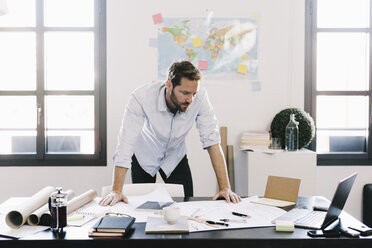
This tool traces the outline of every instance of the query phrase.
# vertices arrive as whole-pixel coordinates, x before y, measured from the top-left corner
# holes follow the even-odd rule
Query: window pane
[[[0,154],[11,154],[36,153],[36,120],[37,116],[36,107],[36,96],[0,96],[0,116],[2,116],[0,123]]]
[[[47,90],[94,90],[94,37],[92,32],[47,32],[45,35],[45,60],[46,72],[45,77]]]
[[[36,46],[35,33],[31,32],[0,32],[0,90],[36,90]]]
[[[317,153],[337,152],[341,153],[350,152],[366,152],[366,144],[367,130],[360,130],[348,131],[344,130],[340,131],[318,130],[317,133],[317,138],[316,142],[317,146]]]
[[[7,14],[0,17],[0,27],[34,27],[36,22],[35,21],[35,0],[8,0],[7,2],[8,8],[8,12]]]
[[[35,154],[36,152],[36,131],[0,131],[0,154]]]
[[[36,100],[36,96],[0,96],[0,116],[2,117],[0,123],[0,129],[32,129],[36,130],[37,123]]]
[[[369,101],[367,96],[317,96],[317,106],[316,127],[322,129],[326,128],[357,129],[367,129],[368,125],[368,101]]]
[[[368,34],[362,33],[318,33],[317,39],[317,90],[369,90],[369,41]]]
[[[50,154],[62,153],[79,154],[94,154],[94,131],[88,131],[81,130],[77,131],[49,131],[46,133],[47,137],[46,142],[46,152]]]
[[[93,130],[94,126],[94,96],[46,96],[46,128],[50,130],[63,129],[88,129]]]
[[[92,0],[44,0],[45,22],[46,26],[65,27],[90,27],[94,26],[94,1]]]
[[[69,153],[94,154],[94,96],[47,96],[46,99],[46,153]]]
[[[369,0],[318,0],[317,3],[318,18],[317,19],[318,27],[323,28],[365,28],[369,27]]]

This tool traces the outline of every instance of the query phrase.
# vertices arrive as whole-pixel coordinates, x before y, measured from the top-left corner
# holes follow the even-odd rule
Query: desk
[[[93,248],[98,247],[111,248],[115,247],[128,248],[143,248],[147,247],[151,248],[155,247],[164,248],[170,247],[174,248],[187,247],[194,248],[198,247],[209,248],[227,248],[225,247],[238,248],[272,247],[279,248],[297,247],[326,248],[335,247],[339,248],[346,247],[350,248],[359,247],[372,247],[372,238],[348,238],[344,237],[338,238],[312,238],[307,235],[307,229],[296,228],[293,233],[279,233],[275,232],[274,227],[246,229],[225,230],[184,234],[145,234],[145,223],[134,223],[133,230],[127,238],[106,238],[94,239],[89,238],[86,232],[82,232],[78,227],[69,227],[65,228],[65,236],[57,238],[50,230],[43,231],[28,237],[18,240],[14,240],[0,239],[0,248],[15,247],[47,247],[51,248],[66,247],[72,248],[75,247],[88,247]],[[175,201],[204,200],[209,200],[212,198],[194,197],[189,198],[174,198]],[[350,216],[351,221],[358,221]]]

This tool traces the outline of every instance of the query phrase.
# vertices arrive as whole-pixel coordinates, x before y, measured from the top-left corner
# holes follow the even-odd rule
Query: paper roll
[[[13,210],[8,213],[5,218],[6,223],[9,227],[14,228],[18,228],[24,224],[31,213],[40,208],[48,202],[49,197],[55,190],[55,188],[51,186],[47,186],[35,194],[29,199],[25,201],[22,205],[18,206]]]
[[[84,193],[70,200],[67,204],[67,215],[86,204],[94,200],[94,199],[97,195],[97,192],[91,189]],[[39,224],[41,225],[48,226],[50,225],[52,218],[50,213],[46,212],[41,215]]]
[[[95,190],[91,189],[76,197],[69,201],[68,200],[67,210],[67,214],[69,214],[77,209],[90,202],[94,200],[94,199],[97,195],[97,193]]]
[[[46,204],[32,213],[27,219],[27,223],[30,225],[34,226],[39,224],[40,223],[41,217],[42,215],[49,212],[48,203]],[[67,200],[69,200],[73,198],[75,194],[72,190],[68,190],[62,193],[68,194],[67,195]]]

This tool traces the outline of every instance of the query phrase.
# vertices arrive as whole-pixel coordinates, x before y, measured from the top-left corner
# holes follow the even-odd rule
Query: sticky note
[[[276,231],[287,232],[293,232],[295,228],[294,227],[294,223],[291,221],[277,220],[276,223]]]
[[[155,38],[150,38],[149,41],[149,47],[152,48],[157,48],[158,46],[158,40]]]
[[[251,87],[252,91],[261,91],[261,82],[257,81],[253,81],[251,84]]]
[[[67,221],[72,221],[83,220],[84,218],[85,217],[80,215],[76,215],[74,216],[69,217],[68,216]]]
[[[208,68],[208,61],[203,60],[199,60],[198,63],[198,68],[201,70],[207,70]]]
[[[247,67],[248,69],[247,65],[239,64],[238,67],[237,72],[244,74],[248,73],[247,72]]]
[[[202,46],[202,41],[200,37],[195,37],[197,38],[193,38],[192,41],[194,47],[198,47]]]
[[[154,24],[158,24],[163,22],[163,19],[161,13],[157,13],[159,14],[156,14],[152,16],[154,23]]]

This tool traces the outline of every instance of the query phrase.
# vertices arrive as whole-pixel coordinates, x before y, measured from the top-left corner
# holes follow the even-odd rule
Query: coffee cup
[[[168,224],[172,225],[176,223],[178,223],[177,222],[181,215],[180,212],[180,208],[176,206],[168,206],[170,207],[166,207],[163,209],[164,213],[164,217]]]

